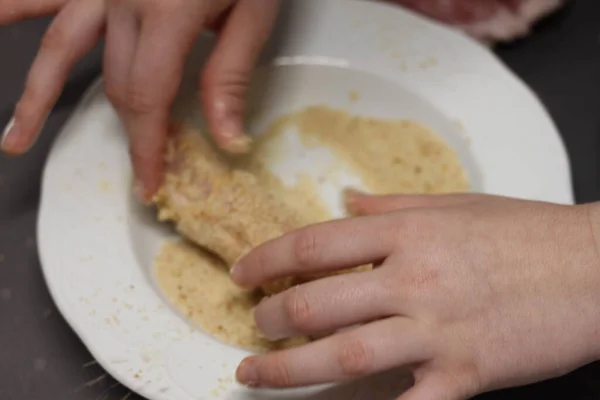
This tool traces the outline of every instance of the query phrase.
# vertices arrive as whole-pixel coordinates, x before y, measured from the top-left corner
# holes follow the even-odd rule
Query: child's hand
[[[566,206],[481,195],[415,196],[391,196],[375,197],[356,195],[351,197],[351,209],[360,217],[337,220],[303,228],[261,245],[240,260],[232,273],[233,280],[249,289],[276,278],[340,270],[370,263],[377,266],[372,271],[338,275],[297,286],[262,302],[255,310],[257,326],[268,338],[275,339],[339,331],[332,335],[299,347],[251,357],[242,362],[237,372],[238,380],[249,385],[263,387],[291,387],[342,381],[402,366],[412,369],[417,383],[401,400],[463,400],[485,391],[524,384],[561,375],[600,357],[598,334],[600,330],[600,266],[596,240],[599,236],[600,205]]]
[[[18,19],[59,12],[47,32],[27,79],[24,92],[14,111],[14,116],[6,130],[1,147],[6,153],[19,154],[27,151],[34,142],[48,115],[62,91],[70,69],[106,34],[106,43],[104,65],[105,90],[120,116],[129,135],[132,161],[137,179],[137,189],[139,196],[146,200],[154,193],[160,183],[163,165],[163,152],[166,139],[170,110],[182,77],[184,62],[195,40],[205,30],[219,26],[219,40],[199,80],[198,87],[211,132],[220,146],[230,151],[244,151],[247,144],[242,125],[246,88],[257,57],[272,28],[277,14],[278,0],[44,0],[13,0],[1,2],[0,22],[14,22]]]

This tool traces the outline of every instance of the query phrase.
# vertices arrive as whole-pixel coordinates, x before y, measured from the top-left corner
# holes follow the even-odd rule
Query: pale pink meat
[[[487,43],[507,42],[527,35],[535,23],[561,7],[567,0],[383,0],[405,7],[430,18],[460,29],[477,39]]]

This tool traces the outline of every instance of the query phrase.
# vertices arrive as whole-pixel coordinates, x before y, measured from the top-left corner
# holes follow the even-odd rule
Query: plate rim
[[[45,248],[48,244],[43,237],[42,227],[44,226],[46,213],[51,212],[47,205],[50,190],[46,187],[50,174],[48,166],[52,161],[52,157],[48,156],[45,162],[42,176],[39,206],[36,223],[36,234],[38,238],[38,251],[43,277],[52,299],[62,316],[89,352],[112,377],[132,391],[149,398],[168,399],[157,393],[146,391],[144,387],[136,388],[136,383],[120,374],[117,368],[106,359],[85,331],[85,327],[71,311],[67,298],[57,292],[57,287],[52,285],[51,270],[48,252]],[[424,18],[410,10],[404,9],[397,9],[396,11],[411,14],[413,18],[417,18],[446,31],[448,35],[460,36],[465,38],[465,45],[474,46],[488,53],[485,57],[492,57],[494,62],[522,93],[537,105],[540,118],[544,118],[553,127],[553,132],[547,133],[554,135],[561,147],[561,151],[567,166],[567,174],[570,201],[574,204],[574,197],[570,155],[567,150],[564,140],[554,120],[541,99],[527,84],[524,80],[520,77],[495,55],[484,46],[469,38],[464,34],[437,22]],[[77,105],[61,128],[56,139],[69,129],[81,116],[89,102],[98,95],[102,87],[103,79],[99,76],[89,85]],[[50,148],[49,155],[53,154],[60,144],[58,140],[55,140]],[[392,5],[373,3],[374,7],[380,6],[398,8]],[[327,0],[331,2],[347,2],[347,0]],[[364,0],[350,0],[354,3],[364,3]]]

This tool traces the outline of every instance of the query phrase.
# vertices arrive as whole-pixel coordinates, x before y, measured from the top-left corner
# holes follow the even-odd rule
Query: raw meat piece
[[[257,183],[254,175],[245,171],[231,168],[212,144],[197,132],[187,129],[177,133],[170,138],[166,156],[167,168],[162,186],[155,196],[154,203],[158,206],[158,220],[173,222],[178,232],[191,241],[215,254],[231,267],[242,256],[255,246],[302,226],[294,211],[278,200],[273,193],[263,190]],[[269,295],[292,287],[294,279],[281,279],[264,285],[263,291]]]
[[[562,6],[567,0],[383,0],[403,6],[431,18],[460,29],[477,39],[487,43],[506,42],[528,35],[533,24]]]

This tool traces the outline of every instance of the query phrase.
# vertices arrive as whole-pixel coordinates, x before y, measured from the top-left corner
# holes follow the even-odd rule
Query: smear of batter
[[[225,264],[195,246],[201,244],[219,254],[229,263],[242,252],[291,229],[333,218],[318,195],[316,183],[307,176],[300,176],[295,187],[287,187],[268,169],[284,155],[276,153],[277,144],[289,128],[295,128],[303,143],[310,147],[327,147],[338,159],[331,169],[348,169],[361,178],[368,191],[375,193],[442,193],[467,191],[469,186],[467,177],[454,151],[426,127],[411,121],[377,119],[351,115],[344,111],[324,106],[313,106],[278,119],[255,141],[251,155],[233,162],[221,158],[207,170],[206,157],[221,157],[217,154],[199,155],[196,140],[188,130],[183,142],[171,142],[169,157],[171,168],[160,198],[161,219],[175,221],[183,235],[196,240],[194,245],[188,242],[166,244],[156,260],[156,275],[161,288],[181,313],[207,332],[228,343],[257,351],[264,351],[304,343],[307,339],[301,338],[272,344],[262,337],[254,325],[253,310],[263,294],[244,292],[230,281]],[[292,282],[286,281],[271,289],[274,293],[284,289]],[[252,201],[240,201],[249,194]],[[371,269],[371,266],[360,266],[359,270]],[[223,201],[227,202],[228,208],[223,208]]]
[[[156,277],[163,291],[178,311],[195,324],[221,341],[258,352],[297,345],[307,342],[304,338],[272,342],[264,338],[255,326],[253,318],[253,308],[263,296],[259,293],[243,290],[232,282],[222,261],[188,242],[166,243],[156,259]]]
[[[261,137],[256,145],[258,153],[271,141],[279,137],[289,128],[296,128],[304,145],[310,147],[326,147],[336,154],[339,161],[333,168],[348,168],[361,178],[369,192],[376,194],[397,193],[447,193],[468,191],[469,187],[468,177],[454,150],[428,128],[418,122],[407,120],[387,120],[361,116],[351,115],[345,111],[325,106],[312,106],[290,115],[283,116],[272,124],[265,135]]]

